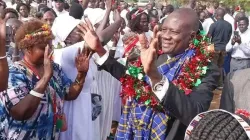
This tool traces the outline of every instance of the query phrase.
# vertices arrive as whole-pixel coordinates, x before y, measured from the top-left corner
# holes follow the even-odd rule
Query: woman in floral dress
[[[78,73],[75,80],[73,82],[66,77],[61,68],[51,60],[53,53],[50,49],[53,36],[49,27],[49,26],[39,21],[31,21],[33,22],[28,22],[19,28],[16,34],[15,39],[19,48],[24,52],[24,56],[23,60],[17,62],[10,67],[8,86],[7,92],[0,95],[0,139],[2,140],[6,139],[11,140],[27,140],[31,139],[42,140],[56,140],[59,136],[59,132],[64,131],[67,129],[65,116],[62,108],[64,100],[75,100],[81,91],[85,81],[85,77],[89,67],[89,59],[91,54],[85,49],[83,51],[79,51],[75,61]]]

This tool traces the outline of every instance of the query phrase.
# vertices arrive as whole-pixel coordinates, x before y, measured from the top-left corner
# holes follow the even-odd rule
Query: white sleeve
[[[226,52],[231,52],[233,49],[233,45],[231,43],[231,39],[226,46]]]
[[[99,57],[96,53],[95,55],[95,59],[94,57],[95,62],[99,65],[103,65],[108,58],[109,57],[109,53],[107,50],[106,53],[101,57]]]
[[[250,43],[250,42],[248,43],[244,43],[240,44],[238,48],[241,49],[246,56],[250,56],[250,45],[249,47]]]

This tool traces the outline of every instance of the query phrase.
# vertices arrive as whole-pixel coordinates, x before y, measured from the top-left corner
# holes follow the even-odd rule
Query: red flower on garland
[[[246,111],[248,110],[241,109],[237,109],[235,112],[235,114],[241,115],[247,117],[245,118],[250,118],[250,112]]]

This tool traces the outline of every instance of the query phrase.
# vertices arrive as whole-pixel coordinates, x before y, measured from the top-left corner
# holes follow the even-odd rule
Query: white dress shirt
[[[207,20],[206,18],[202,24],[203,28],[203,29],[206,33],[207,34],[212,23],[214,23],[214,22],[211,18],[207,18]]]
[[[240,58],[244,59],[246,58],[250,58],[250,29],[248,29],[243,33],[242,33],[238,30],[236,31],[239,31],[239,34],[241,38],[241,44],[235,43],[235,45],[232,45],[231,43],[231,39],[229,42],[226,47],[226,51],[228,52],[232,52],[232,57],[235,58]]]
[[[163,22],[167,17],[169,15],[166,15],[160,19],[159,23],[163,24]]]
[[[232,31],[236,30],[234,28],[234,23],[235,21],[233,17],[227,13],[226,15],[225,13],[224,20],[230,23],[232,27]]]

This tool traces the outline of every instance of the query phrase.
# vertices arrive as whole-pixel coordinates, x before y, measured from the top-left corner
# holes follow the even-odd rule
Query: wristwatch
[[[162,76],[162,80],[154,85],[152,90],[154,91],[152,92],[158,92],[162,90],[163,88],[163,86],[166,81],[166,77],[164,76]]]

